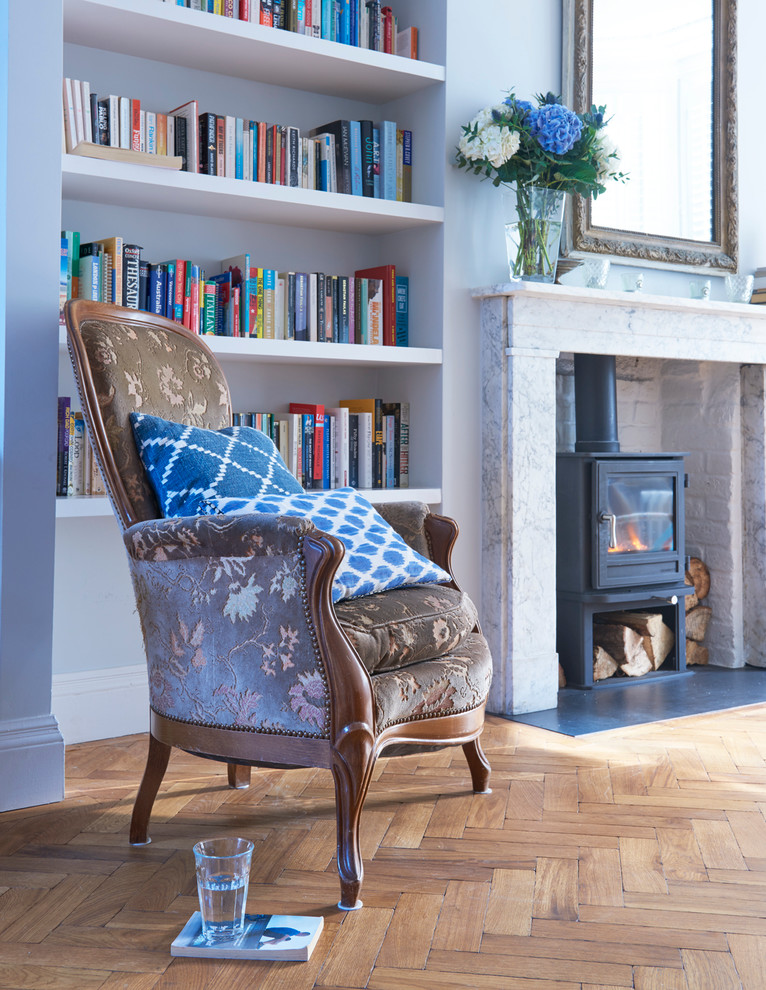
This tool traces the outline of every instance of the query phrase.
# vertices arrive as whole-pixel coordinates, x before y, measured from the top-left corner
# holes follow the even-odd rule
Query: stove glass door
[[[610,522],[609,553],[661,552],[675,550],[675,475],[631,475],[620,474],[607,477],[606,496],[607,510],[604,518]]]

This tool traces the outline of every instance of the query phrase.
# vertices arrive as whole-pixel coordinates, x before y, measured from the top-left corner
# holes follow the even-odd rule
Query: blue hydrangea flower
[[[538,141],[545,151],[561,155],[566,154],[578,141],[582,132],[582,123],[577,115],[561,104],[546,104],[538,109],[534,109],[528,114],[527,118],[532,136],[537,137]]]

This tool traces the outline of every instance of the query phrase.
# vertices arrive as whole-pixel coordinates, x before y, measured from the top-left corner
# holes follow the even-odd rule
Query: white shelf
[[[56,515],[58,519],[109,517],[114,514],[108,497],[88,496],[72,496],[68,497],[56,497]],[[392,489],[360,490],[360,493],[372,503],[394,503],[412,500],[434,505],[441,502],[441,490],[437,488],[402,488]]]
[[[372,366],[382,367],[422,365],[442,365],[442,350],[437,348],[391,347],[330,343],[205,336],[204,341],[221,361],[227,361],[306,365],[367,367]],[[60,327],[59,336],[60,353],[65,357],[67,353],[66,329]]]
[[[56,518],[87,518],[113,516],[112,505],[107,497],[91,496],[72,496],[64,497],[58,496],[56,500]]]
[[[254,182],[140,165],[106,161],[64,154],[62,158],[62,194],[65,199],[99,203],[123,207],[276,224],[288,226],[377,235],[390,233],[416,227],[443,224],[444,208]]]
[[[375,52],[188,9],[155,0],[131,0],[128,8],[123,0],[64,0],[64,38],[67,42],[289,88],[357,99],[380,105],[445,80],[444,66]]]

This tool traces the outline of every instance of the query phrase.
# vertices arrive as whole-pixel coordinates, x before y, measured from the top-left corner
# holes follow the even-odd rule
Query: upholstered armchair
[[[151,708],[148,760],[131,818],[130,843],[145,844],[152,807],[173,747],[227,763],[230,786],[247,786],[251,767],[329,767],[335,782],[341,907],[358,908],[363,871],[359,842],[360,816],[376,757],[423,747],[462,745],[474,791],[488,794],[490,768],[479,744],[492,663],[472,602],[454,582],[414,585],[332,603],[333,578],[345,553],[342,541],[317,529],[307,518],[264,513],[199,515],[164,519],[137,450],[128,416],[136,411],[213,431],[232,426],[231,400],[224,374],[204,339],[161,317],[118,307],[78,300],[66,304],[68,342],[88,434],[124,538],[146,650]],[[378,510],[410,547],[451,573],[450,557],[458,526],[415,501],[379,506]]]

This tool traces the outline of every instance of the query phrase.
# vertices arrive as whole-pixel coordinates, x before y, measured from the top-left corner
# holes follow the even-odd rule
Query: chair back
[[[65,309],[69,351],[86,426],[94,454],[117,517],[123,530],[140,521],[159,518],[162,514],[137,451],[128,414],[134,411],[208,429],[219,429],[232,424],[230,391],[219,363],[202,338],[176,323],[154,314],[80,299],[67,302]]]

